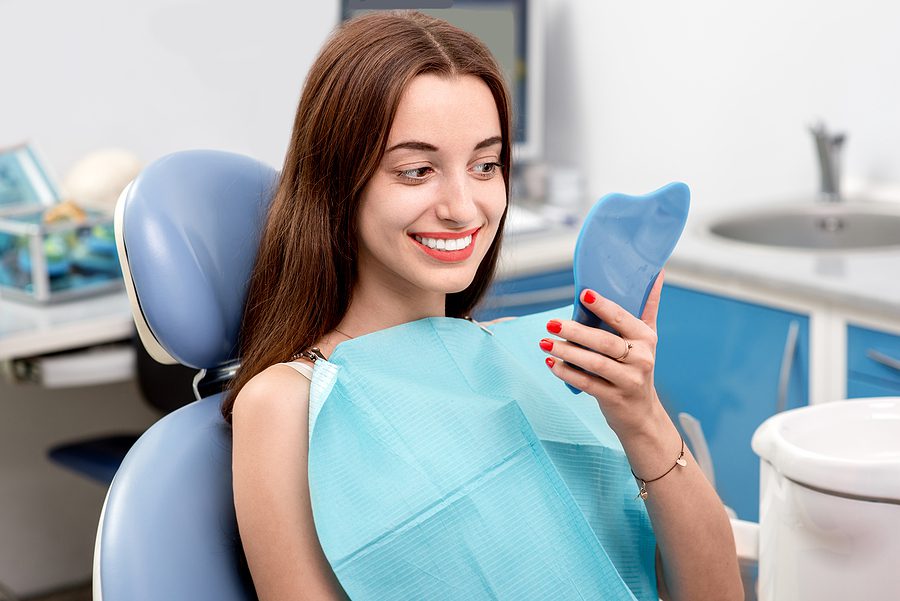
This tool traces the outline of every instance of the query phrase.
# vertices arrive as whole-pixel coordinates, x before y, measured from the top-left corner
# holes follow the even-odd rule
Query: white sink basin
[[[709,225],[709,231],[716,236],[750,244],[798,249],[825,250],[879,249],[889,247],[900,247],[900,205],[856,202],[847,202],[832,204],[809,204],[759,210],[722,218]]]

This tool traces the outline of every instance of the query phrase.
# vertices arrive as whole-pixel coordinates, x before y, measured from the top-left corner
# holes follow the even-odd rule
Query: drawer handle
[[[900,360],[897,359],[873,349],[869,349],[866,354],[866,356],[880,364],[898,371],[900,371]]]
[[[790,323],[783,354],[779,378],[776,413],[780,413],[787,408],[790,378],[791,372],[799,335],[799,323],[793,319]]]

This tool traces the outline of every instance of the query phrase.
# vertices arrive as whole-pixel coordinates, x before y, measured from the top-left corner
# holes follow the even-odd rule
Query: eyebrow
[[[411,140],[398,143],[386,150],[386,154],[396,150],[405,149],[433,152],[439,151],[437,147],[429,143],[421,141]],[[473,150],[479,150],[502,142],[502,136],[492,136],[476,144]]]
[[[493,136],[482,141],[477,144],[474,148],[474,150],[479,150],[502,142],[502,136]]]

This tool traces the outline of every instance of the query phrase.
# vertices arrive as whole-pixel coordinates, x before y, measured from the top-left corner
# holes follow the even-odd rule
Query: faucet
[[[820,121],[809,128],[814,138],[820,169],[820,196],[823,202],[842,202],[840,187],[840,152],[846,138],[845,134],[832,134],[828,132],[824,123]]]

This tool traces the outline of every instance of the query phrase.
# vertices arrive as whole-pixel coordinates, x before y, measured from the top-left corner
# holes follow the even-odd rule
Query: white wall
[[[303,78],[317,50],[338,18],[337,1],[261,0],[252,3],[229,0],[152,0],[138,1],[104,0],[0,0],[0,53],[4,58],[0,100],[0,147],[26,139],[36,140],[45,158],[60,176],[79,158],[91,150],[112,146],[130,149],[146,162],[175,150],[190,148],[220,148],[243,152],[278,165],[283,159]]]
[[[813,0],[744,2],[647,0],[545,0],[547,23],[546,151],[550,162],[579,165],[587,175],[587,193],[592,199],[612,190],[638,193],[675,178],[692,184],[696,207],[746,203],[814,192],[818,175],[807,125],[819,117],[849,133],[845,167],[851,177],[897,182],[900,176],[900,5],[880,0]],[[6,58],[0,100],[0,145],[33,138],[60,176],[78,157],[95,148],[121,145],[148,161],[176,149],[199,147],[224,148],[244,152],[278,165],[282,159],[303,77],[338,15],[338,1],[265,0],[255,3],[202,0],[149,0],[141,2],[0,0],[0,50]]]
[[[897,184],[900,173],[900,4],[874,0],[757,0],[750,2],[643,0],[548,0],[550,33],[547,71],[552,83],[547,99],[548,149],[551,159],[579,164],[587,173],[589,194],[595,198],[611,190],[640,193],[677,178],[693,186],[695,207],[743,206],[748,203],[811,194],[818,189],[818,170],[807,125],[819,118],[848,133],[845,168],[849,177]]]

